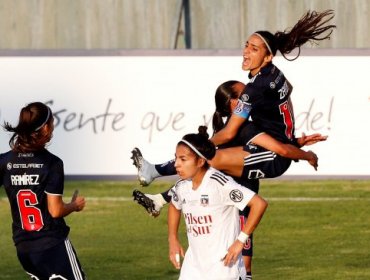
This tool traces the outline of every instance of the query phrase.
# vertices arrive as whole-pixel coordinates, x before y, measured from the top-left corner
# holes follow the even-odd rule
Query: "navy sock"
[[[155,168],[160,175],[165,176],[174,175],[176,174],[176,170],[174,166],[175,160],[171,160],[161,164],[157,164],[156,163]]]
[[[161,193],[162,196],[167,203],[169,203],[171,201],[171,197],[173,197],[169,194],[171,189],[170,189],[166,191]]]

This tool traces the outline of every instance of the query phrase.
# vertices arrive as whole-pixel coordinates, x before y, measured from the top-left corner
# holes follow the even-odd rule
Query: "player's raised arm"
[[[233,139],[236,135],[240,127],[245,120],[245,118],[243,118],[237,115],[233,114],[230,118],[230,119],[226,126],[218,132],[212,137],[209,139],[217,146],[226,143]]]

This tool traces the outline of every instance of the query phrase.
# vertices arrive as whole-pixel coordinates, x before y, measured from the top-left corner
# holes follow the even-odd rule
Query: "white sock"
[[[167,203],[161,194],[153,194],[155,195],[149,194],[145,194],[149,199],[153,200],[155,206],[155,210],[160,211],[163,206]]]

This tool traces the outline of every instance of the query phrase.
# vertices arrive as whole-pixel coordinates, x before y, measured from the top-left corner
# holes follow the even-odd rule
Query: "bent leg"
[[[239,177],[242,175],[244,166],[244,158],[250,155],[250,153],[243,150],[243,146],[238,146],[240,147],[235,147],[217,150],[214,158],[209,162],[211,166],[228,174],[229,175]]]

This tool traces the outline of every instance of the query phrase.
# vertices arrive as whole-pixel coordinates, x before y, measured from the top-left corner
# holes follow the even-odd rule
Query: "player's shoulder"
[[[63,165],[63,160],[59,157],[51,152],[45,149],[44,150],[40,152],[40,156],[43,157],[43,160],[48,161],[54,164],[59,164]]]
[[[7,151],[9,152],[1,153],[0,154],[0,162],[1,162],[8,159],[11,155],[13,152],[11,151]]]
[[[7,166],[10,160],[11,154],[13,152],[9,151],[5,153],[1,153],[0,156],[0,168],[1,170],[7,168]]]
[[[230,176],[218,170],[211,167],[209,170],[209,180],[217,185],[223,186],[230,182],[235,181]]]
[[[180,179],[177,181],[176,182],[174,186],[175,189],[179,189],[180,188],[188,185],[190,181],[188,180]]]
[[[255,80],[254,85],[256,88],[263,87],[274,89],[275,86],[284,82],[286,78],[285,77],[283,72],[276,66],[272,63],[268,65],[261,69],[260,74]]]

